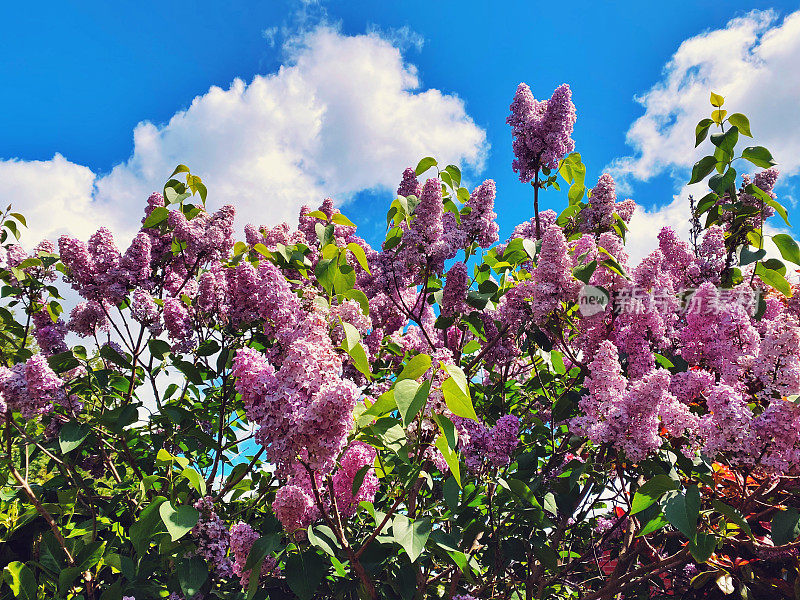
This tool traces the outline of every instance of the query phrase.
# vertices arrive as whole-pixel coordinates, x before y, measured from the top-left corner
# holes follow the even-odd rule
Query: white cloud
[[[686,151],[693,146],[695,124],[710,113],[709,92],[714,91],[725,96],[725,107],[731,112],[740,112],[749,116],[756,143],[770,148],[785,175],[797,173],[800,168],[800,138],[786,134],[800,129],[800,30],[800,11],[790,14],[780,21],[773,11],[752,11],[745,16],[733,19],[722,29],[709,31],[684,41],[665,67],[664,78],[638,99],[645,109],[645,114],[636,120],[627,133],[627,142],[635,148],[635,155],[618,159],[613,166],[616,173],[646,180],[670,168],[691,166],[701,154],[702,148],[694,152]],[[749,142],[748,138],[740,137],[740,142]]]
[[[740,136],[740,149],[748,145],[763,145],[770,149],[784,178],[800,173],[800,138],[790,133],[800,130],[800,28],[800,11],[788,15],[781,20],[774,11],[753,11],[728,22],[724,28],[705,32],[684,41],[666,65],[662,79],[638,99],[646,111],[633,123],[627,133],[627,140],[634,150],[633,155],[616,159],[609,168],[623,191],[635,180],[644,181],[665,172],[675,175],[679,192],[669,204],[648,210],[639,209],[631,225],[629,248],[632,257],[641,258],[655,247],[655,234],[665,225],[671,226],[685,236],[688,231],[688,194],[693,192],[697,199],[705,194],[705,185],[684,186],[690,167],[708,151],[708,146],[693,150],[695,126],[700,119],[710,115],[709,94],[713,91],[725,96],[725,108],[732,112],[740,112],[749,116],[755,141]],[[740,161],[735,165],[738,170],[752,170],[752,165]]]
[[[472,121],[459,97],[433,89],[423,90],[415,66],[405,63],[400,50],[376,32],[348,37],[325,25],[296,37],[284,46],[288,57],[277,73],[256,77],[249,84],[237,79],[226,89],[214,86],[161,126],[145,121],[134,128],[132,156],[106,174],[97,174],[58,155],[49,161],[0,160],[0,202],[11,202],[27,216],[35,237],[52,237],[66,230],[83,236],[101,224],[108,224],[129,235],[137,228],[147,194],[159,189],[176,164],[186,163],[208,184],[210,209],[231,202],[238,208],[237,223],[275,224],[285,220],[293,223],[301,204],[317,205],[328,195],[341,202],[366,189],[394,189],[404,168],[426,155],[481,170],[487,149],[485,132]]]

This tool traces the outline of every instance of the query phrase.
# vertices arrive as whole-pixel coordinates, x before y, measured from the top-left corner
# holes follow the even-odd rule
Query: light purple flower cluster
[[[515,160],[511,163],[513,170],[519,173],[520,180],[524,183],[530,182],[541,167],[556,168],[561,158],[573,151],[575,145],[571,137],[576,119],[575,107],[571,99],[571,90],[567,84],[563,84],[556,89],[549,100],[536,101],[527,83],[520,83],[510,108],[511,112],[506,122],[512,127]]]
[[[242,588],[247,590],[252,570],[245,570],[247,559],[254,543],[261,537],[249,524],[238,522],[230,528],[230,550],[233,557],[232,571],[235,576],[239,577]],[[278,567],[276,559],[269,555],[264,558],[259,576],[260,581],[263,581],[276,573]]]
[[[329,335],[327,321],[320,315],[310,312],[294,330],[278,329],[276,335],[280,350],[272,353],[273,362],[256,350],[244,348],[237,352],[233,366],[233,373],[237,380],[237,390],[242,396],[250,419],[261,425],[255,437],[266,449],[269,457],[285,473],[291,472],[295,460],[299,458],[307,462],[315,471],[329,472],[343,447],[352,422],[352,414],[359,393],[353,382],[342,378],[342,359],[334,349]]]
[[[69,330],[74,332],[83,337],[88,337],[93,336],[108,330],[109,324],[106,312],[102,303],[93,300],[86,302],[81,302],[72,309],[67,326]]]
[[[466,303],[467,293],[470,282],[466,264],[462,262],[458,262],[453,265],[447,273],[445,285],[443,291],[441,305],[441,314],[447,316],[453,316],[465,312],[468,308]]]
[[[101,228],[89,238],[88,244],[67,236],[62,236],[59,240],[60,259],[69,270],[69,280],[74,288],[87,300],[108,301],[116,304],[124,299],[129,288],[136,286],[150,286],[149,278],[151,270],[151,241],[147,234],[139,232],[124,255],[120,255],[113,238],[113,234],[106,228]]]
[[[54,322],[45,308],[33,314],[32,318],[34,326],[34,333],[36,341],[41,351],[46,355],[58,354],[67,350],[65,339],[67,328],[63,321],[59,319]]]
[[[499,418],[493,427],[488,428],[481,422],[459,417],[452,417],[459,431],[459,443],[462,450],[467,468],[471,471],[478,472],[488,464],[496,468],[504,467],[511,462],[511,458],[519,443],[519,419],[515,416],[510,414]]]
[[[311,492],[298,485],[288,484],[282,486],[277,490],[275,499],[272,506],[273,511],[287,532],[292,533],[308,527],[319,517],[319,511],[316,506]]]
[[[413,195],[419,197],[422,191],[422,187],[417,178],[415,171],[412,167],[408,167],[403,171],[402,180],[397,190],[397,195],[405,197]]]
[[[230,540],[230,534],[224,522],[214,510],[213,499],[207,495],[195,502],[194,507],[201,513],[198,522],[190,532],[197,546],[197,554],[205,560],[219,577],[230,577],[233,572],[231,561],[227,556]]]
[[[24,419],[29,419],[52,410],[54,403],[62,403],[66,397],[63,387],[64,383],[51,369],[44,355],[36,354],[24,363],[19,363],[10,368],[0,366],[0,414],[4,414],[9,411],[14,412],[19,412]]]
[[[333,476],[333,486],[338,509],[341,515],[348,517],[354,514],[360,501],[373,501],[380,484],[379,480],[375,473],[374,468],[369,468],[363,476],[363,480],[355,497],[352,490],[356,476],[363,467],[372,467],[375,461],[377,453],[374,447],[359,441],[353,441],[347,448],[341,458],[339,467]]]
[[[498,235],[499,227],[496,221],[497,215],[494,211],[494,204],[496,192],[495,181],[487,180],[474,189],[465,205],[470,208],[470,212],[461,218],[461,225],[465,233],[468,242],[476,242],[479,247],[488,248],[498,241]]]
[[[181,298],[168,298],[164,303],[163,316],[164,324],[169,335],[173,343],[173,351],[178,352],[190,352],[196,345],[195,335],[190,313],[188,309]]]
[[[573,263],[563,231],[558,225],[550,225],[545,232],[536,267],[531,274],[531,278],[520,282],[503,296],[497,310],[499,320],[513,330],[530,322],[541,323],[563,302],[575,301],[581,283],[573,277],[572,271]]]
[[[610,340],[603,341],[590,366],[591,377],[586,380],[587,394],[578,402],[583,415],[572,420],[571,425],[573,430],[587,436],[596,443],[609,442],[624,452],[632,460],[637,461],[661,446],[660,428],[663,424],[672,435],[679,436],[697,427],[696,417],[689,412],[688,407],[680,402],[668,391],[671,381],[669,372],[663,369],[652,370],[640,379],[628,382],[623,375],[616,346]]]

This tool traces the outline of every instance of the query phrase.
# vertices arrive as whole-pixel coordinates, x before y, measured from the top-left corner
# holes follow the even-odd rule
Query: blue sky
[[[782,146],[778,134],[800,122],[784,120],[797,112],[800,75],[781,75],[781,67],[800,58],[800,42],[776,57],[765,41],[770,35],[793,37],[788,18],[798,8],[797,2],[530,2],[491,4],[477,2],[351,2],[302,4],[294,2],[137,2],[123,6],[99,2],[17,4],[5,8],[0,26],[0,202],[13,201],[34,212],[47,202],[84,207],[74,214],[95,214],[96,221],[119,219],[119,212],[138,218],[144,197],[134,204],[125,195],[129,189],[146,189],[161,168],[160,180],[169,175],[168,169],[136,155],[164,153],[164,166],[177,157],[190,163],[198,145],[213,142],[215,112],[207,107],[192,122],[174,133],[168,122],[214,85],[227,90],[236,77],[246,86],[257,76],[273,76],[283,65],[297,64],[305,54],[297,49],[321,26],[333,33],[327,42],[334,45],[370,34],[365,46],[345,55],[359,62],[371,39],[400,49],[407,73],[416,73],[419,85],[412,88],[411,95],[433,90],[464,103],[460,112],[448,104],[444,119],[457,130],[449,141],[444,130],[432,148],[462,158],[473,166],[465,170],[471,182],[493,177],[497,182],[501,235],[530,215],[530,188],[519,184],[511,170],[510,131],[504,122],[516,85],[526,80],[538,98],[547,97],[560,82],[570,83],[578,110],[575,138],[588,166],[590,182],[610,165],[627,184],[631,196],[653,213],[646,224],[679,223],[677,204],[666,212],[692,161],[691,139],[680,148],[680,133],[704,116],[707,86],[740,102],[733,109],[748,112],[757,138],[761,130],[788,177],[783,178],[787,204],[792,203],[794,177],[800,163],[791,144]],[[334,173],[338,139],[354,103],[325,99],[325,85],[312,90],[327,108],[339,106],[343,115],[328,133],[324,149],[313,146],[313,161],[301,155],[306,143],[315,145],[302,136],[287,164],[301,167],[275,179],[269,165],[273,157],[242,155],[249,174],[256,167],[265,170],[264,178],[244,176],[243,188],[269,180],[263,206],[246,210],[270,223],[273,214],[283,216],[281,203],[295,202],[271,191],[302,176],[314,180],[296,193],[313,196],[328,187],[350,203],[345,210],[374,242],[391,193],[385,170],[415,163],[425,144],[420,137],[397,124],[398,136],[415,135],[403,152],[372,165],[377,141],[347,139],[351,153],[363,152],[364,160],[346,162],[350,173]],[[260,126],[244,111],[240,123],[227,111],[219,125],[251,135]],[[214,183],[235,201],[236,182],[222,180],[238,172],[234,167],[215,175]],[[437,120],[444,109],[429,96],[412,110],[428,111],[422,120]],[[348,78],[347,61],[341,58],[329,66],[340,78]],[[783,82],[778,93],[754,93],[752,79],[762,87]],[[297,129],[281,129],[280,137],[264,136],[265,143],[288,136],[294,144]],[[324,71],[325,46],[315,47],[314,64]],[[642,132],[627,144],[626,135],[638,118]],[[742,64],[741,59],[764,50],[760,64]],[[155,138],[136,128],[142,121],[152,123]],[[559,207],[563,199],[548,193],[545,205]],[[210,150],[197,157],[202,167],[215,157]],[[685,56],[675,55],[682,43],[694,39]],[[59,227],[42,224],[41,231],[51,235]],[[644,105],[634,98],[655,90]],[[57,153],[64,158],[56,167],[51,162]],[[320,172],[304,172],[306,161]],[[283,107],[282,124],[293,110]],[[382,172],[371,179],[360,171]],[[476,140],[476,132],[485,132],[485,140]]]

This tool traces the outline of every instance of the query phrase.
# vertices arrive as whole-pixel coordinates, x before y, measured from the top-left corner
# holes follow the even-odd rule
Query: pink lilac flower
[[[164,302],[163,317],[164,324],[173,344],[173,350],[177,352],[187,352],[192,350],[196,344],[190,314],[184,302],[179,298],[169,298]]]
[[[0,409],[4,412],[8,411],[19,412],[24,419],[29,419],[52,410],[53,404],[62,402],[66,396],[63,387],[64,383],[52,370],[43,354],[37,354],[30,358],[24,363],[19,363],[10,368],[0,367]]]
[[[230,528],[230,548],[233,559],[232,571],[234,575],[239,577],[241,586],[246,590],[249,585],[251,570],[245,570],[245,566],[251,549],[256,540],[262,537],[249,525],[242,522],[238,522]],[[273,556],[267,555],[263,561],[259,579],[263,581],[277,570],[277,561]]]
[[[753,364],[753,374],[764,388],[760,393],[764,397],[774,397],[789,396],[800,393],[800,328],[794,318],[783,313],[773,319],[761,319],[764,328],[757,359]]]
[[[411,195],[419,197],[422,190],[422,186],[417,179],[415,169],[409,167],[404,170],[402,177],[402,180],[397,190],[397,195],[406,197]]]
[[[67,325],[68,329],[82,337],[89,337],[108,330],[109,324],[106,314],[100,302],[94,301],[80,303],[73,308],[70,314],[70,319]]]
[[[576,118],[575,108],[571,100],[571,90],[565,83],[557,88],[549,100],[536,102],[528,85],[520,82],[510,108],[511,112],[506,122],[512,126],[514,158],[512,169],[519,174],[522,183],[530,182],[538,170],[543,166],[553,169],[557,167],[558,161],[573,150],[575,145],[571,137]]]
[[[572,274],[572,261],[563,231],[558,225],[551,225],[544,234],[537,264],[531,275],[531,279],[520,282],[503,296],[498,306],[498,314],[501,321],[513,330],[529,321],[540,324],[564,301],[569,302],[576,298],[580,283]]]
[[[34,332],[36,341],[43,354],[50,355],[65,352],[67,348],[65,341],[65,337],[67,332],[67,328],[63,321],[59,319],[54,322],[46,309],[42,309],[33,314]]]
[[[602,343],[590,366],[591,377],[587,378],[586,385],[588,393],[578,402],[583,415],[572,420],[571,427],[575,432],[585,435],[596,443],[609,442],[624,452],[631,460],[638,461],[661,446],[660,425],[664,425],[673,436],[680,436],[687,430],[693,430],[697,425],[696,420],[685,405],[680,402],[669,392],[671,375],[664,369],[652,370],[639,380],[628,383],[622,373],[617,350],[611,341],[606,340]]]
[[[141,288],[137,288],[133,294],[130,308],[133,319],[143,325],[149,328],[152,333],[156,335],[162,331],[159,308],[155,301],[149,293]]]
[[[708,392],[706,400],[708,411],[700,420],[699,433],[703,443],[703,450],[706,455],[714,457],[723,452],[729,452],[747,455],[752,443],[751,437],[753,433],[750,426],[753,415],[746,400],[742,394],[729,385],[718,384]]]
[[[582,216],[586,218],[584,230],[588,231],[605,230],[610,228],[614,222],[613,218],[616,205],[616,197],[615,184],[613,179],[610,174],[604,173],[599,179],[597,184],[592,190],[588,200],[588,206],[583,212]]]
[[[753,448],[750,452],[751,456],[758,457],[760,465],[770,472],[780,474],[787,473],[795,467],[800,460],[800,406],[793,402],[785,399],[774,399],[761,414],[752,421]]]
[[[255,438],[266,448],[269,457],[283,473],[290,469],[297,457],[303,458],[316,471],[329,472],[344,444],[352,423],[352,413],[359,394],[353,382],[342,378],[342,361],[330,339],[326,320],[319,314],[311,313],[291,331],[280,329],[276,332],[283,351],[273,354],[274,365],[262,354],[248,347],[237,351],[233,367],[237,390],[241,393],[250,419],[261,424]]]
[[[458,262],[453,265],[447,273],[446,281],[443,291],[441,305],[441,315],[450,316],[465,312],[467,308],[466,300],[468,287],[470,283],[466,264],[462,262]]]
[[[224,522],[215,512],[212,497],[206,496],[194,503],[194,507],[199,511],[200,515],[198,522],[190,532],[197,546],[197,554],[205,560],[212,569],[221,577],[230,577],[233,571],[231,562],[227,555],[230,542],[230,534]]]
[[[297,485],[284,485],[278,489],[272,507],[274,513],[287,532],[293,533],[298,530],[307,528],[318,517],[318,510],[310,493]]]
[[[373,501],[380,484],[374,470],[373,465],[377,454],[375,448],[365,443],[358,441],[353,441],[346,449],[340,460],[340,466],[333,476],[333,485],[338,509],[341,515],[348,517],[354,514],[360,501]],[[359,471],[365,467],[370,467],[366,472],[355,496],[352,490],[355,478]]]
[[[511,458],[519,443],[519,419],[513,415],[505,415],[499,419],[492,428],[488,428],[481,422],[459,417],[452,417],[459,432],[459,441],[467,468],[473,472],[479,472],[487,463],[496,468],[504,467],[511,462]]]
[[[487,180],[475,188],[467,201],[465,205],[471,209],[469,213],[461,217],[461,226],[470,242],[476,242],[479,247],[488,248],[497,242],[499,227],[496,221],[497,215],[494,211],[494,204],[496,192],[495,181]]]
[[[719,291],[712,283],[708,282],[701,285],[691,297],[686,313],[686,325],[680,336],[683,347],[681,353],[684,359],[692,366],[700,366],[718,374],[724,383],[732,384],[738,381],[742,372],[752,366],[758,355],[760,343],[760,337],[744,307],[740,303],[722,302]]]
[[[139,232],[133,240],[120,261],[120,266],[122,273],[127,285],[132,286],[150,287],[151,263],[152,258],[151,253],[152,243],[150,237],[144,232]]]

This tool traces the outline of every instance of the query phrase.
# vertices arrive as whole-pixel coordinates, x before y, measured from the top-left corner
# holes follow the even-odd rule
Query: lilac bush
[[[124,250],[105,227],[84,242],[69,236],[26,250],[15,242],[26,219],[8,208],[2,216],[2,361],[0,365],[2,597],[98,600],[324,598],[351,599],[716,598],[735,589],[743,598],[793,598],[798,585],[800,416],[800,288],[786,276],[800,261],[800,248],[788,233],[770,236],[783,260],[767,257],[765,222],[787,217],[775,191],[778,174],[768,149],[755,145],[736,152],[739,136],[751,136],[745,115],[721,111],[722,98],[712,93],[713,115],[697,124],[697,145],[709,138],[715,150],[694,166],[691,182],[708,181],[709,194],[686,204],[694,235],[685,241],[667,227],[654,236],[652,253],[632,265],[624,243],[637,203],[619,198],[613,178],[604,173],[590,190],[572,136],[577,114],[566,84],[541,102],[521,83],[510,107],[515,172],[534,188],[534,210],[500,243],[492,179],[468,191],[459,168],[428,158],[402,172],[381,247],[370,247],[330,198],[301,210],[297,226],[245,224],[245,241],[236,241],[235,208],[206,209],[208,191],[199,177],[180,164],[162,190],[147,197],[141,229]],[[566,206],[539,212],[539,191],[566,186]],[[82,298],[66,317],[61,293],[66,284]],[[761,170],[739,175],[732,165],[739,158]]]

